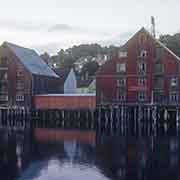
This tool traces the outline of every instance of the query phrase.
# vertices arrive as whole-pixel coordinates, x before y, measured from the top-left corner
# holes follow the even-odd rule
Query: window
[[[163,48],[161,47],[157,47],[156,50],[156,60],[160,60],[162,58],[163,52]]]
[[[161,103],[165,102],[164,92],[162,91],[160,91],[156,90],[158,91],[153,91],[153,102],[157,103]]]
[[[127,56],[127,52],[125,51],[119,51],[118,56],[120,58],[126,58]]]
[[[0,101],[8,101],[8,95],[0,95]]]
[[[122,73],[126,71],[126,64],[124,63],[117,63],[116,66],[116,71],[120,73]]]
[[[146,79],[144,78],[138,78],[138,85],[141,86],[146,86]]]
[[[121,92],[118,88],[117,90],[117,101],[125,101],[126,99],[126,93],[122,91]]]
[[[6,80],[8,79],[8,75],[6,71],[4,74],[4,75],[3,79]]]
[[[172,77],[174,78],[171,78],[171,87],[176,87],[178,84],[178,79],[176,77]]]
[[[140,57],[145,58],[147,55],[147,51],[145,50],[141,50],[140,55]]]
[[[22,94],[17,94],[16,97],[16,101],[24,101],[24,95]]]
[[[170,92],[169,98],[170,100],[170,102],[178,102],[179,95],[178,92]]]
[[[8,65],[8,61],[6,57],[2,57],[0,60],[0,66],[4,66],[3,67]]]
[[[163,64],[159,62],[155,64],[154,67],[154,73],[157,74],[163,74],[164,72],[164,64]]]
[[[8,80],[8,75],[7,71],[1,71],[0,74],[0,79],[4,81]]]
[[[140,101],[144,101],[146,98],[146,96],[145,92],[138,92],[138,100]]]
[[[17,77],[22,77],[23,75],[23,71],[22,70],[18,70],[17,73]]]
[[[156,77],[154,80],[154,85],[155,89],[163,89],[164,87],[164,78],[162,77]]]
[[[7,85],[1,85],[0,88],[0,92],[7,93],[8,92],[8,88]]]
[[[139,62],[138,65],[138,73],[142,73],[142,74],[146,73],[146,63],[143,62]]]
[[[22,82],[17,82],[16,87],[19,91],[20,90],[24,89],[24,83]]]
[[[122,87],[126,85],[126,79],[124,78],[119,78],[121,79],[117,79],[117,87]]]

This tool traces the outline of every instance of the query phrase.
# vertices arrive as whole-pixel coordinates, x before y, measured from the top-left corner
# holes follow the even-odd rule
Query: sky
[[[0,43],[6,41],[37,50],[38,53],[42,53],[47,52],[51,54],[55,54],[62,48],[68,48],[74,45],[94,43],[98,43],[104,46],[107,45],[121,45],[143,26],[149,31],[151,26],[150,21],[150,17],[154,15],[156,24],[156,31],[157,35],[164,34],[171,34],[180,32],[180,0],[0,0]]]

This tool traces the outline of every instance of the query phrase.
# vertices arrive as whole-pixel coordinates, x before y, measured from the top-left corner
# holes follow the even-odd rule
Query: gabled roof
[[[156,43],[167,51],[173,56],[180,61],[180,57],[179,57],[165,45],[157,39],[153,37],[151,33],[149,32],[143,27],[140,31],[144,31],[146,33],[150,36],[151,36],[151,37]]]
[[[143,27],[141,29],[134,34],[127,40],[125,44],[119,47],[119,50],[126,50],[128,43],[135,37],[140,33],[144,32],[145,33],[153,39],[158,45],[164,49],[169,53],[175,58],[180,61],[180,57],[179,57],[165,45],[157,39],[154,37],[153,37],[151,33]],[[100,67],[96,73],[96,75],[102,70],[105,65],[106,67],[106,64],[110,62],[106,61],[105,64],[104,64]]]
[[[163,48],[167,51],[173,56],[177,59],[180,60],[180,57],[179,57],[165,45],[157,39],[154,37],[153,37],[151,33],[143,27],[139,30],[139,31],[134,34],[129,39],[124,45],[119,48],[121,49],[126,48],[126,46],[129,42],[130,41],[138,34],[142,32],[146,33],[146,35],[147,33],[149,37],[150,36],[159,46]]]
[[[54,72],[64,81],[62,82],[65,82],[69,74],[72,69],[68,68],[53,68]]]
[[[19,46],[8,42],[4,42],[4,45],[8,47],[17,57],[29,72],[36,75],[40,75],[54,77],[58,78],[59,77],[41,58],[34,50],[22,47]]]

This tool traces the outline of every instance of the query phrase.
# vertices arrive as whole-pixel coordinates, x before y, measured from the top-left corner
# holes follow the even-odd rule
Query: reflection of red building
[[[149,103],[153,102],[158,103],[165,103],[174,104],[179,103],[179,87],[180,58],[178,57],[170,50],[152,36],[149,32],[143,28],[138,32],[124,45],[120,48],[118,53],[114,54],[97,72],[96,77],[97,104],[122,103],[127,103],[131,104],[138,103]]]
[[[62,130],[50,129],[40,129],[36,128],[34,131],[34,135],[36,139],[36,140],[41,141],[68,141],[72,142],[74,141],[82,143],[91,144],[95,144],[96,137],[96,133],[92,131],[83,131],[85,132],[74,130],[69,130],[71,131],[60,129]]]

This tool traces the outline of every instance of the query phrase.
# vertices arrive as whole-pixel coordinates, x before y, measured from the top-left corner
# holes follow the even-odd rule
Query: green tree
[[[39,56],[42,58],[48,65],[51,59],[50,55],[46,52],[43,54]]]
[[[95,61],[88,61],[87,64],[86,62],[82,68],[82,74],[85,74],[87,71],[90,76],[96,75],[95,74],[99,67],[98,63]]]
[[[180,57],[180,33],[177,33],[173,35],[167,35],[169,34],[163,35],[161,35],[159,39],[162,43],[163,43],[170,49],[178,56]]]

